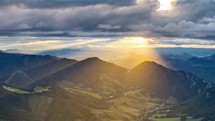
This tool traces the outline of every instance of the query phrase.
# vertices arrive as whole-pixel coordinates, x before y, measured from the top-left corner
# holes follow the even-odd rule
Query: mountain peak
[[[91,57],[86,59],[85,59],[81,61],[78,63],[77,62],[78,66],[80,64],[87,64],[98,63],[96,64],[101,63],[106,62],[97,57]],[[107,63],[108,63],[108,62],[107,61]]]
[[[82,61],[104,61],[100,59],[101,58],[95,57],[92,57],[88,58]]]
[[[140,64],[142,65],[160,65],[156,63],[157,62],[151,61],[145,61]]]
[[[145,61],[141,63],[132,69],[143,68],[162,68],[169,69],[153,61]]]
[[[198,94],[200,90],[204,90],[205,86],[205,83],[200,79],[191,74],[184,72],[183,73],[179,71],[172,70],[154,62],[150,61],[146,61],[138,65],[128,72],[128,85],[132,85],[132,86],[137,88],[141,88],[145,91],[143,92],[152,96],[163,98],[163,97],[168,98],[168,96],[172,96],[180,100],[184,100],[188,98]]]
[[[62,80],[66,80],[71,82],[77,84],[91,85],[94,84],[95,81],[99,79],[100,75],[105,74],[112,77],[113,78],[122,81],[124,77],[124,76],[121,75],[125,75],[127,71],[128,70],[120,66],[102,60],[97,57],[92,57],[78,62],[54,74],[47,77],[43,80],[41,80],[41,82],[45,82],[50,83],[48,82],[54,83]]]
[[[75,61],[73,62],[78,62],[78,61],[74,59],[63,58],[59,60],[62,60],[60,61],[68,62]]]

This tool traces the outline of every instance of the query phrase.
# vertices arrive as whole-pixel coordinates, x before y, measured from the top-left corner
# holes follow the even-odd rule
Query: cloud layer
[[[84,6],[89,5],[102,4],[119,5],[131,5],[135,3],[135,1],[133,0],[118,0],[120,1],[112,0],[1,0],[0,3],[1,6],[9,6],[13,5],[20,6],[24,6],[30,8],[62,8],[74,6]]]
[[[215,0],[172,0],[172,9],[168,11],[158,11],[159,3],[157,0],[81,0],[0,0],[0,35],[3,36],[56,36],[92,36],[96,37],[107,36],[139,36],[162,37],[189,38],[215,40]]]

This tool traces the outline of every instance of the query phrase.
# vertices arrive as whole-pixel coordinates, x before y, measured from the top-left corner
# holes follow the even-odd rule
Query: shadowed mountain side
[[[36,82],[30,78],[26,73],[20,70],[18,70],[14,72],[4,83],[13,87],[21,88],[26,89],[28,89],[28,85],[29,86],[34,83]]]
[[[86,114],[87,112],[84,113],[85,110],[84,107],[78,106],[77,103],[80,102],[76,100],[62,89],[53,89],[49,92],[40,94],[22,95],[13,94],[5,96],[0,98],[0,109],[1,107],[0,115],[0,119],[3,119],[11,121],[45,121],[43,120],[50,121],[67,120],[70,118],[74,120],[76,119],[73,119],[78,117],[73,117],[74,115],[78,116],[77,112],[78,113]],[[75,106],[80,108],[80,110],[76,110]],[[70,107],[71,105],[71,108],[67,108]],[[80,111],[83,110],[83,112]]]
[[[181,71],[176,71],[169,69],[157,64],[154,62],[143,62],[129,71],[127,80],[127,85],[133,86],[133,88],[141,88],[143,89],[142,93],[148,94],[151,96],[163,98],[167,98],[170,96],[172,96],[180,100],[184,100],[189,98],[192,96],[197,95],[197,94],[205,89],[207,82],[202,81],[204,80],[199,79],[192,74]]]
[[[16,70],[4,83],[11,86],[22,89],[29,89],[33,85],[39,80],[45,77],[47,77],[53,74],[54,73],[59,71],[63,69],[76,63],[77,62],[76,60],[72,60],[63,58],[64,59],[57,60],[53,62],[39,66],[35,68],[29,69],[31,70],[26,70],[26,72],[24,72],[20,70]]]
[[[59,58],[52,56],[46,56],[34,55],[16,54],[12,54],[8,53],[0,52],[0,82],[4,81],[12,74],[17,70],[20,70],[24,71],[41,66],[45,64],[53,62],[59,59]]]
[[[177,70],[182,70],[187,72],[191,72],[192,73],[200,78],[205,79],[211,82],[215,82],[215,54],[210,56],[204,57],[194,57],[187,59],[184,60],[180,58],[172,58],[168,56],[166,56],[162,58],[165,62],[165,66],[172,69]]]
[[[0,82],[0,98],[2,98],[8,95],[12,94],[12,92],[10,92],[4,89],[3,86],[4,85],[6,84],[1,84]]]
[[[40,84],[51,85],[56,83],[59,81],[67,80],[75,84],[79,84],[85,86],[92,86],[99,78],[102,74],[105,74],[114,79],[121,81],[123,81],[125,77],[127,70],[124,68],[108,62],[106,62],[98,58],[94,57],[95,58],[89,58],[79,62],[58,72],[50,76],[39,81]]]
[[[42,65],[35,68],[33,68],[29,70],[27,70],[27,73],[33,80],[38,81],[41,79],[49,76],[66,68],[78,62],[78,61],[72,59],[68,59],[65,58],[61,59],[60,59],[47,64]]]
[[[205,117],[205,120],[203,121],[213,121],[215,118],[215,88],[213,87],[211,88],[209,88],[204,92],[199,95],[188,100],[175,107],[174,106],[174,111],[179,112],[185,113],[189,115],[191,115],[195,117],[202,118],[200,117]]]

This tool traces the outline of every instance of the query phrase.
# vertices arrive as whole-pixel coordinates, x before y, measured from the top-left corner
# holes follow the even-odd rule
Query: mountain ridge
[[[187,100],[200,95],[204,92],[207,87],[208,82],[206,80],[200,79],[192,74],[183,71],[179,71],[167,68],[164,66],[151,61],[146,61],[141,63],[129,70],[120,66],[102,60],[96,57],[92,57],[80,61],[58,58],[57,60],[45,61],[35,67],[25,67],[26,70],[22,71],[22,74],[29,76],[34,81],[29,90],[25,88],[16,87],[17,85],[0,84],[0,119],[15,121],[42,121],[75,120],[88,120],[101,121],[101,119],[113,121],[118,120],[129,121],[138,119],[141,113],[156,109],[160,105],[166,103],[170,98],[179,102]],[[18,76],[11,74],[11,78],[7,78],[16,83],[20,83]],[[21,78],[22,81],[26,79],[25,78]],[[35,61],[39,63],[41,61]],[[27,79],[26,82],[30,82]]]
[[[30,81],[25,83],[33,83],[29,87],[27,86],[26,88],[32,88],[38,85],[47,86],[54,85],[63,85],[66,83],[69,85],[80,85],[91,88],[100,80],[101,75],[106,75],[110,81],[110,83],[113,78],[129,88],[133,86],[137,88],[143,88],[142,91],[144,93],[148,93],[152,96],[157,96],[160,98],[168,98],[168,96],[173,96],[180,100],[183,100],[195,95],[204,90],[206,83],[204,80],[198,78],[190,73],[187,73],[182,71],[178,71],[167,68],[152,61],[146,61],[139,64],[130,70],[112,63],[104,61],[97,57],[91,57],[80,61],[73,60],[64,58],[62,59],[58,58],[58,59],[49,63],[41,65],[26,71],[26,75],[28,75],[34,82]],[[181,94],[177,94],[176,88],[181,91]],[[24,88],[24,87],[17,86],[17,88]],[[14,84],[10,86],[15,86]],[[168,93],[173,92],[175,93]]]
[[[166,97],[170,95],[174,97],[176,97],[183,100],[195,95],[204,90],[207,84],[207,82],[203,80],[198,78],[192,74],[191,73],[187,73],[183,71],[177,71],[170,69],[167,68],[154,62],[148,61],[147,61],[138,65],[129,71],[128,76],[128,80],[130,80],[130,81],[129,85],[133,85],[137,87],[141,87],[145,89],[147,93],[151,93],[151,96],[155,95],[159,97]],[[153,92],[156,88],[157,90],[158,91],[154,92]]]

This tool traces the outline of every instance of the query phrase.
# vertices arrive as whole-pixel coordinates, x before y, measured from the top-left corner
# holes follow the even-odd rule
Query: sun
[[[125,40],[128,41],[129,41],[129,46],[136,47],[146,47],[146,46],[148,42],[148,41],[146,38],[142,37],[126,37]]]
[[[150,0],[153,1],[158,1],[159,3],[160,4],[158,9],[156,10],[159,11],[168,11],[172,9],[173,5],[174,2],[172,2],[176,0]],[[139,5],[140,5],[144,4],[144,0],[136,0],[136,4]]]
[[[148,41],[142,37],[131,37],[130,39],[135,43],[140,43],[138,44],[145,43]]]
[[[131,36],[127,37],[121,37],[112,42],[106,44],[106,47],[115,48],[133,49],[134,48],[147,48],[149,47],[151,42],[154,41],[153,38],[141,36]]]
[[[161,11],[166,11],[171,9],[172,7],[172,0],[158,0],[160,4],[159,8],[156,10]]]

